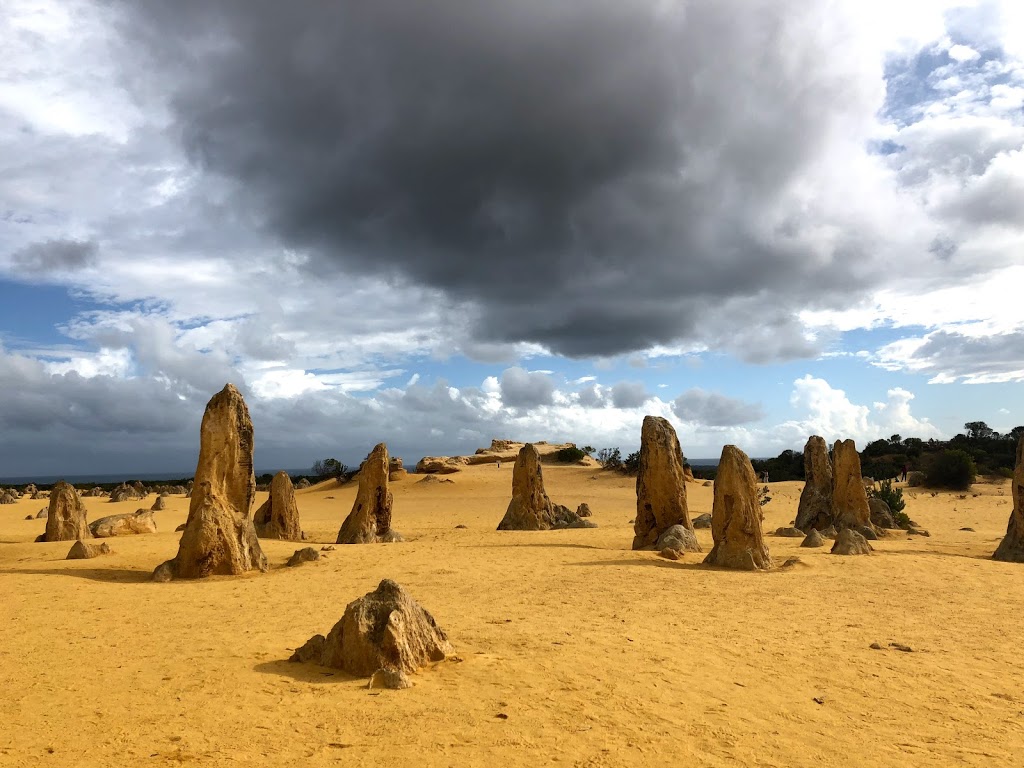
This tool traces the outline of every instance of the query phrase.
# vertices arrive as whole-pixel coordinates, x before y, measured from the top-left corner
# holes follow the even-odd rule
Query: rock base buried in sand
[[[382,688],[396,690],[411,688],[413,684],[406,674],[400,670],[388,669],[378,669],[371,677],[367,686],[368,689]]]
[[[864,555],[872,553],[873,549],[863,535],[851,529],[843,529],[837,536],[830,553],[832,554],[845,555]]]
[[[671,526],[661,534],[654,546],[656,550],[672,549],[681,552],[693,552],[698,553],[702,551],[693,531],[680,524]]]
[[[157,527],[155,519],[151,510],[140,509],[133,513],[120,514],[103,517],[91,523],[89,527],[94,537],[103,538],[153,533],[157,533]]]
[[[98,544],[89,544],[79,540],[73,544],[66,557],[67,560],[90,559],[112,553],[109,545],[105,542]]]
[[[417,604],[402,587],[392,580],[383,579],[374,591],[347,605],[343,616],[326,637],[316,634],[292,655],[290,661],[319,663],[323,666],[340,669],[357,676],[369,676],[382,669],[410,673],[427,663],[441,661],[453,650],[444,631],[438,626],[431,614]]]
[[[802,538],[805,536],[805,532],[795,527],[780,527],[775,531],[774,536],[779,537],[798,538]]]
[[[316,561],[320,559],[320,553],[312,547],[306,547],[295,551],[286,563],[286,567],[295,567],[307,562]]]
[[[807,548],[819,548],[825,546],[825,539],[819,531],[812,529],[803,541],[800,546]]]

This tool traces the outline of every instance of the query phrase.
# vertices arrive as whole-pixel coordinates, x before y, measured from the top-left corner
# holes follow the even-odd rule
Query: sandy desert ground
[[[589,502],[599,529],[528,533],[495,531],[509,499],[512,465],[468,467],[446,484],[394,483],[394,524],[407,543],[339,547],[320,562],[284,569],[295,543],[263,541],[273,569],[265,575],[160,584],[149,581],[153,567],[175,554],[189,499],[171,496],[157,534],[109,540],[115,553],[90,561],[64,561],[70,543],[32,543],[45,521],[23,519],[46,502],[24,500],[0,508],[0,766],[304,765],[597,766],[1024,766],[1024,566],[988,560],[1004,531],[1011,507],[1007,484],[974,486],[978,496],[908,490],[908,512],[932,537],[880,540],[870,557],[841,557],[799,547],[800,539],[768,538],[775,563],[799,556],[801,565],[764,574],[702,568],[698,554],[673,563],[652,552],[630,552],[635,500],[633,479],[578,466],[544,468],[549,494],[556,503]],[[294,648],[338,621],[347,603],[371,590],[386,576],[402,583],[448,632],[459,656],[416,674],[410,691],[368,690],[364,679],[286,660]],[[312,488],[298,494],[303,526],[314,542],[330,544],[354,497],[355,485]],[[766,513],[766,531],[791,523],[801,483],[776,483]],[[151,505],[86,498],[90,518]],[[691,515],[711,511],[712,488],[689,485]],[[701,544],[710,550],[710,530],[699,530]],[[893,642],[909,645],[910,654],[887,648]]]

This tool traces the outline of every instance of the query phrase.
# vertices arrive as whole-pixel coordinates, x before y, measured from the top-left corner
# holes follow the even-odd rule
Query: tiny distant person
[[[768,484],[769,482],[769,473],[767,470],[763,472],[763,483]]]
[[[501,463],[500,459],[496,461],[496,466],[499,471],[501,467]]]
[[[907,482],[908,470],[908,466],[906,463],[902,466],[901,481],[903,482]]]

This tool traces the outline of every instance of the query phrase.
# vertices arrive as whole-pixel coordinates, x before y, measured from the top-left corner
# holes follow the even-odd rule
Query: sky
[[[921,0],[639,0],[352,2],[249,0],[6,0],[0,7],[0,476],[187,471],[194,467],[204,404],[229,381],[244,393],[254,422],[258,468],[301,468],[329,455],[355,464],[379,441],[410,464],[422,456],[471,452],[495,438],[554,441],[635,450],[646,413],[670,419],[689,458],[716,458],[726,443],[761,457],[801,448],[810,434],[865,442],[890,435],[949,438],[977,419],[1002,432],[1024,423],[1024,9],[1021,2]]]

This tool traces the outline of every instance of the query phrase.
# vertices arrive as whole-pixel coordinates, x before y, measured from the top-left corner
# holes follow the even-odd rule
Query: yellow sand
[[[23,500],[0,511],[0,766],[283,765],[618,766],[1007,766],[1024,764],[1024,566],[988,560],[1004,530],[1011,506],[1006,484],[975,486],[979,496],[909,491],[908,511],[933,537],[879,541],[871,557],[841,557],[799,547],[800,539],[767,539],[777,564],[797,555],[803,564],[766,574],[703,569],[697,554],[676,562],[629,550],[635,501],[633,480],[583,467],[545,467],[548,492],[557,503],[589,502],[599,529],[528,533],[496,532],[508,500],[512,466],[466,468],[448,484],[395,483],[394,527],[408,537],[407,544],[342,546],[320,562],[283,569],[295,543],[263,541],[273,569],[264,575],[156,585],[148,580],[153,567],[174,554],[189,500],[172,496],[158,534],[110,540],[115,554],[90,561],[64,561],[70,543],[31,544],[45,522],[23,520],[46,502]],[[365,682],[315,666],[287,663],[291,650],[338,621],[347,603],[372,589],[386,576],[400,582],[447,629],[459,658],[419,672],[410,691],[368,691]],[[331,542],[356,493],[353,486],[311,489],[298,495],[303,526],[317,546]],[[766,531],[793,521],[801,483],[777,483],[766,511]],[[151,505],[86,498],[90,518]],[[711,511],[712,489],[690,485],[691,513]],[[872,642],[909,644],[914,653],[869,649]],[[710,530],[697,533],[707,552]]]

